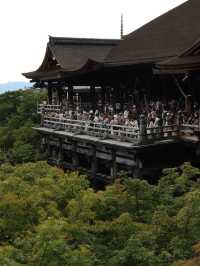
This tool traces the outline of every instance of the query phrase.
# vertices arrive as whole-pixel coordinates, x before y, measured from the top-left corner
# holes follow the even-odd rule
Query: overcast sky
[[[45,53],[46,45],[48,39],[48,35],[67,37],[106,38],[120,38],[120,14],[123,13],[124,17],[124,34],[127,34],[167,11],[186,1],[184,0],[92,0],[0,0],[0,7],[0,83],[11,81],[21,81],[26,79],[20,73],[31,71],[37,69],[41,63]]]

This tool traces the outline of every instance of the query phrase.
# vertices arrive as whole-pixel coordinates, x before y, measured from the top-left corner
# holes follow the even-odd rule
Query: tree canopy
[[[134,179],[125,176],[100,191],[95,191],[90,185],[89,178],[76,172],[69,172],[65,173],[60,169],[52,167],[44,162],[37,162],[18,165],[2,164],[0,168],[0,265],[11,266],[25,265],[29,266],[44,265],[57,266],[61,265],[78,266],[101,266],[105,265],[116,266],[136,266],[199,265],[197,264],[186,264],[187,260],[195,262],[199,259],[198,255],[200,236],[200,170],[193,167],[188,163],[177,169],[166,169],[157,184],[151,186],[146,180]],[[193,248],[196,244],[196,254]]]
[[[37,114],[37,102],[44,98],[45,94],[37,90],[10,92],[0,95],[0,265],[9,266],[47,266],[137,266],[200,266],[200,170],[186,163],[180,167],[171,169],[165,169],[157,184],[149,184],[147,180],[139,179],[134,179],[125,175],[113,183],[98,191],[91,187],[90,180],[85,176],[77,172],[64,172],[60,169],[49,166],[46,162],[40,161],[42,158],[39,149],[40,142],[38,134],[31,128],[39,123],[39,118]]]
[[[21,90],[13,92],[8,92],[0,95],[0,162],[10,162],[14,164],[19,163],[34,161],[41,159],[41,154],[38,152],[40,143],[38,133],[31,128],[39,122],[39,118],[37,114],[37,102],[39,102],[45,97],[45,93],[42,92],[35,89],[29,89],[27,90]]]

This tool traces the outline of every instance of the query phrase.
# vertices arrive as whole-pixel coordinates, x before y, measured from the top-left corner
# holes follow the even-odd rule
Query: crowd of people
[[[139,127],[140,120],[141,114],[145,118],[147,126],[150,128],[162,126],[177,125],[186,124],[199,125],[199,107],[197,103],[192,104],[187,111],[184,104],[175,100],[171,101],[166,103],[160,102],[162,101],[151,102],[144,104],[128,106],[124,105],[123,110],[116,104],[113,108],[113,106],[107,104],[104,106],[104,110],[91,110],[87,111],[77,107],[76,110],[65,110],[65,108],[56,111],[52,110],[49,112],[44,109],[42,113],[46,117],[54,117],[60,119],[65,118],[73,120],[90,121],[94,123],[105,125],[105,124],[114,125],[120,125],[137,128]]]

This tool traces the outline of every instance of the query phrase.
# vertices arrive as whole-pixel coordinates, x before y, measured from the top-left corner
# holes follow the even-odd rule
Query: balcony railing
[[[95,123],[91,121],[76,120],[63,118],[48,117],[44,117],[42,123],[42,127],[54,129],[55,131],[59,131],[70,132],[75,134],[79,134],[97,137],[104,139],[113,139],[123,141],[133,142],[137,142],[149,140],[149,141],[165,139],[171,139],[179,136],[180,128],[176,125],[172,125],[160,127],[148,128],[143,129],[121,125],[113,125],[101,123]]]
[[[60,112],[61,110],[61,105],[43,104],[38,104],[37,108],[37,112],[38,114],[42,114],[44,112]]]

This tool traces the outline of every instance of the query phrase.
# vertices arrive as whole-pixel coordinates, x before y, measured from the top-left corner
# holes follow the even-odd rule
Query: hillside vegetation
[[[7,164],[2,165],[0,169],[0,265],[11,266],[33,265],[52,266],[66,265],[73,266],[133,266],[199,265],[200,261],[198,257],[190,260],[188,265],[185,260],[193,256],[193,244],[199,251],[200,231],[200,170],[186,163],[179,169],[166,169],[157,185],[150,185],[147,181],[125,177],[106,187],[104,191],[95,191],[90,186],[89,179],[75,172],[65,173],[59,169],[51,167],[42,161],[14,166]]]
[[[0,95],[0,265],[11,266],[109,266],[200,266],[200,170],[187,163],[176,169],[165,169],[158,183],[154,185],[149,184],[146,180],[130,178],[124,175],[113,184],[106,186],[104,190],[96,191],[91,187],[90,181],[87,177],[76,172],[69,172],[65,173],[60,169],[51,167],[46,162],[40,161],[43,155],[39,152],[40,136],[31,128],[40,122],[36,111],[38,102],[45,97],[44,93],[36,90],[11,92]]]
[[[32,128],[35,124],[39,123],[39,119],[37,113],[37,103],[44,97],[45,97],[44,93],[34,89],[29,89],[29,90],[10,92],[5,93],[0,95],[0,162],[8,161],[14,164],[24,162],[35,161],[41,159],[41,155],[38,151],[39,145],[40,145],[39,136]]]

